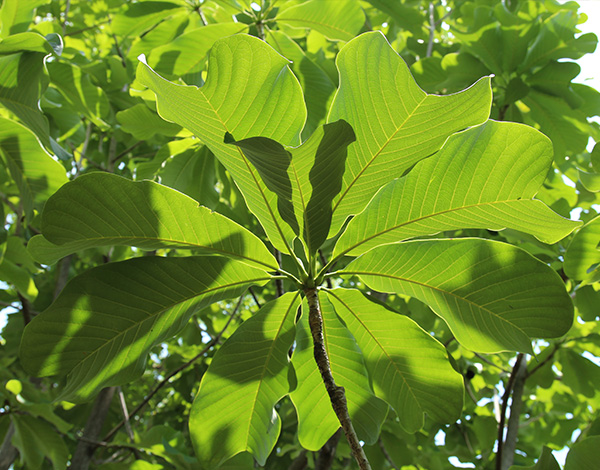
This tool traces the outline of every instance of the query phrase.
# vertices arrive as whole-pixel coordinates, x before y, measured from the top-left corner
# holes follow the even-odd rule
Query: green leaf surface
[[[290,390],[290,376],[293,372],[289,365],[288,352],[295,338],[295,319],[300,300],[298,293],[288,293],[262,306],[259,312],[244,322],[217,352],[202,380],[190,414],[190,432],[197,456],[204,468],[213,469],[234,455],[247,450],[251,452],[259,463],[263,465],[274,446],[281,430],[281,421],[274,407]]]
[[[265,283],[269,277],[262,271],[241,263],[218,257],[199,257],[177,258],[143,257],[96,267],[71,280],[50,307],[32,320],[26,327],[20,349],[21,362],[30,374],[37,376],[67,375],[67,383],[58,399],[73,401],[85,401],[103,387],[122,384],[135,379],[143,372],[148,352],[154,345],[172,336],[184,327],[193,313],[217,301],[241,295],[251,285]]]
[[[324,329],[323,334],[332,372],[336,385],[344,387],[350,416],[354,427],[359,438],[369,444],[376,442],[388,410],[387,404],[373,394],[363,360],[361,351],[350,333],[340,321],[327,297],[320,295],[320,300]],[[313,451],[318,451],[341,425],[333,410],[332,405],[314,358],[314,349],[308,321],[308,308],[303,304],[304,313],[297,327],[296,345],[292,361],[297,376],[298,386],[290,395],[298,416],[298,439],[303,448]]]
[[[535,465],[526,467],[522,466],[511,466],[509,470],[560,470],[560,466],[553,455],[551,449],[545,446],[544,445],[542,453],[540,457]]]
[[[19,450],[21,456],[21,460],[25,463],[27,469],[36,470],[41,468],[45,457],[51,461],[53,470],[62,470],[66,468],[69,455],[69,451],[62,438],[50,424],[41,419],[35,418],[26,414],[14,414],[12,418],[15,429],[15,434],[13,438],[13,443]]]
[[[593,271],[596,270],[600,261],[600,216],[597,216],[582,227],[573,238],[567,249],[564,259],[564,272],[571,278],[577,280],[582,280],[588,278]]]
[[[0,41],[0,55],[10,54],[25,51],[38,52],[46,54],[52,53],[54,50],[52,46],[44,36],[36,32],[25,32],[12,35],[1,40]]]
[[[338,0],[334,1],[324,0],[310,0],[290,7],[278,14],[276,18],[278,22],[282,22],[296,28],[308,28],[316,30],[328,38],[334,40],[350,41],[362,28],[365,22],[365,16],[359,4],[352,0]]]
[[[548,338],[559,337],[567,332],[573,322],[573,305],[562,280],[555,271],[523,250],[507,244],[481,239],[438,239],[383,246],[373,249],[349,264],[340,274],[356,274],[371,288],[381,292],[392,292],[410,295],[428,304],[447,324],[459,343],[471,350],[488,353],[510,350],[531,352],[531,338]]]
[[[222,38],[242,32],[248,28],[244,23],[221,23],[208,25],[191,31],[181,35],[168,43],[151,50],[147,63],[158,72],[180,76],[190,73],[196,73],[200,71],[208,53],[215,42]]]
[[[564,470],[596,470],[600,456],[600,436],[590,436],[574,444],[568,454],[566,460]]]
[[[592,173],[580,170],[578,170],[578,174],[579,180],[586,190],[592,192],[600,192],[600,173]]]
[[[266,41],[282,55],[292,61],[291,67],[301,84],[307,108],[307,117],[306,124],[302,132],[302,137],[304,141],[324,122],[332,99],[336,90],[336,86],[324,70],[292,39],[281,31],[268,30]]]
[[[455,371],[449,361],[448,354],[444,347],[408,317],[394,313],[381,306],[370,301],[357,290],[336,289],[327,292],[327,296],[338,314],[354,337],[360,348],[376,395],[383,399],[395,409],[401,425],[409,433],[415,432],[423,427],[425,413],[436,422],[447,423],[454,422],[461,414],[463,403],[463,380],[461,375]]]
[[[121,111],[116,114],[117,121],[122,125],[122,129],[136,138],[140,140],[149,140],[157,135],[176,136],[181,130],[181,126],[164,120],[155,112],[151,110],[144,103],[140,103],[125,110]]]
[[[323,126],[316,130],[310,138],[299,147],[287,149],[280,144],[270,139],[261,137],[250,138],[232,143],[241,148],[248,159],[256,168],[268,188],[278,195],[278,209],[282,218],[299,234],[298,220],[302,221],[302,234],[310,254],[314,254],[326,239],[328,234],[332,216],[332,201],[341,189],[342,182],[349,145],[355,141],[354,131],[347,122],[340,120]]]
[[[102,129],[108,128],[108,124],[104,121],[106,120],[110,111],[110,104],[107,96],[103,89],[94,85],[91,81],[90,76],[77,66],[66,62],[58,62],[54,61],[47,64],[47,68],[53,85],[59,90],[71,106],[90,120],[94,124]]]
[[[278,214],[276,195],[267,189],[256,171],[238,148],[224,143],[224,136],[228,131],[237,140],[257,136],[268,137],[285,145],[298,145],[300,131],[306,118],[306,109],[302,99],[302,91],[296,79],[288,68],[288,62],[263,41],[246,35],[235,35],[216,42],[210,53],[208,79],[202,88],[176,85],[163,79],[145,64],[139,63],[136,77],[157,95],[158,111],[163,118],[179,124],[190,130],[202,140],[231,174],[244,195],[249,208],[259,219],[271,241],[280,251],[289,252],[289,244],[294,235],[293,230],[283,222]]]
[[[136,3],[126,4],[124,10],[118,14],[114,15],[111,24],[112,31],[117,35],[122,36],[140,36],[144,32],[151,29],[158,23],[166,19],[183,11],[185,11],[180,2],[174,1],[145,1]]]
[[[540,201],[532,199],[544,181],[553,158],[552,146],[549,140],[533,128],[519,124],[489,121],[484,124],[450,137],[437,154],[417,164],[407,176],[393,181],[380,190],[363,212],[351,220],[335,247],[334,258],[346,254],[359,255],[376,246],[402,241],[413,237],[433,234],[441,231],[471,228],[486,228],[495,230],[510,228],[532,234],[545,243],[555,243],[575,229],[580,223],[559,216]]]
[[[0,117],[0,161],[7,167],[19,190],[27,218],[31,218],[36,204],[40,204],[44,201],[60,187],[68,181],[64,167],[50,156],[40,145],[36,137],[30,130],[14,121]]]
[[[392,48],[380,32],[365,33],[350,42],[339,53],[336,61],[340,74],[340,86],[330,112],[329,121],[344,119],[353,127],[357,140],[356,144],[350,149],[341,193],[334,202],[333,219],[330,235],[337,233],[348,216],[359,213],[381,186],[400,176],[417,162],[437,151],[449,135],[472,125],[480,124],[488,118],[491,100],[490,78],[483,78],[470,88],[458,94],[444,96],[428,95],[418,87],[404,62]]]
[[[278,270],[276,260],[259,238],[246,229],[225,217],[202,206],[196,201],[172,189],[150,181],[134,182],[112,174],[98,172],[81,176],[64,187],[48,200],[42,215],[42,232],[47,241],[56,245],[61,245],[72,252],[85,248],[115,245],[128,245],[150,250],[167,247],[186,248],[236,258],[267,270]],[[41,262],[56,257],[55,251],[44,252],[47,242],[35,237],[30,252]]]

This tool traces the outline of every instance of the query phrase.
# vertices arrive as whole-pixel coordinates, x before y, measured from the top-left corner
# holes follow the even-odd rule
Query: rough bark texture
[[[95,401],[91,412],[86,424],[83,435],[85,441],[80,439],[71,461],[70,470],[88,470],[92,457],[98,445],[91,443],[98,439],[113,397],[116,387],[108,387],[101,390]]]
[[[313,340],[314,350],[314,357],[322,377],[334,411],[339,420],[352,452],[361,470],[370,470],[371,468],[361,445],[352,424],[348,411],[344,388],[336,385],[332,374],[329,360],[324,341],[323,332],[323,321],[317,292],[317,288],[309,288],[304,290],[309,307],[309,323]]]
[[[339,429],[334,434],[325,444],[321,449],[318,456],[317,460],[315,464],[315,470],[330,470],[334,462],[337,447],[341,434],[341,429]]]

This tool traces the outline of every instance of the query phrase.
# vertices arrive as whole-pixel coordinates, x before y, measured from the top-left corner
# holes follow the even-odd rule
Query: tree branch
[[[524,356],[523,353],[519,353],[505,389],[502,399],[500,417],[498,425],[498,431],[497,438],[498,446],[496,456],[496,470],[502,470],[502,457],[504,445],[504,432],[506,417],[506,413],[510,396],[513,389],[519,368]]]
[[[17,450],[12,444],[12,438],[15,432],[15,428],[13,422],[11,421],[8,428],[1,446],[0,447],[0,470],[8,470],[12,465],[16,458],[18,454]]]
[[[333,409],[336,414],[348,441],[352,454],[356,460],[361,470],[372,470],[353,427],[348,411],[344,387],[337,386],[332,375],[330,364],[324,341],[323,330],[323,321],[316,287],[304,289],[309,308],[309,321],[314,347],[314,357],[320,372],[332,405]]]
[[[523,393],[525,382],[527,378],[527,364],[525,360],[522,360],[516,369],[514,384],[513,388],[510,415],[508,422],[507,431],[502,453],[501,464],[501,470],[507,470],[513,465],[517,441],[519,426],[519,422],[523,400]]]

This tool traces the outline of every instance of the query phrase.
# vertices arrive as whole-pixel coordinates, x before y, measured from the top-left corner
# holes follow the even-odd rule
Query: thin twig
[[[497,368],[503,372],[507,373],[507,374],[511,373],[508,370],[494,363],[488,359],[478,353],[474,353],[474,355],[482,361],[492,366]]]
[[[545,365],[553,359],[555,354],[559,350],[562,345],[562,343],[558,343],[554,345],[553,350],[547,357],[534,367],[531,371],[527,372],[526,377],[528,378]]]
[[[429,36],[426,54],[426,57],[431,57],[433,49],[434,36],[436,27],[435,16],[435,9],[432,0],[429,4]]]
[[[67,33],[64,34],[64,37],[77,35],[90,30],[92,29],[99,28],[100,26],[110,22],[110,19],[106,19],[108,20],[103,21],[91,26]]]
[[[113,164],[125,156],[130,152],[140,145],[146,141],[139,141],[134,144],[120,153],[114,158],[113,163]]]
[[[253,287],[249,287],[249,292],[251,295],[255,303],[260,310],[261,306],[261,305],[254,292],[252,288]]]
[[[395,470],[399,470],[395,463],[389,454],[380,436],[378,440],[378,444],[385,458],[393,469]]]
[[[283,296],[285,292],[284,289],[283,284],[283,280],[281,279],[275,279],[275,281],[277,297],[279,297]],[[280,251],[275,249],[274,253],[279,267],[281,268],[282,262],[282,256]]]
[[[524,357],[524,353],[519,353],[505,389],[502,400],[499,423],[498,424],[498,431],[497,438],[498,446],[496,456],[496,470],[500,470],[501,468],[502,455],[504,442],[504,432],[508,402],[517,376],[517,372]]]
[[[144,399],[129,415],[129,419],[137,415],[140,411],[152,398],[158,391],[168,383],[170,379],[191,365],[197,360],[206,354],[211,348],[217,344],[236,315],[241,305],[245,295],[242,295],[233,311],[231,313],[227,322],[221,331],[207,344],[203,350],[191,359],[171,372],[163,379],[159,382],[156,386]],[[109,431],[104,437],[103,441],[109,441],[117,433],[119,429],[125,425],[126,420],[124,419]]]

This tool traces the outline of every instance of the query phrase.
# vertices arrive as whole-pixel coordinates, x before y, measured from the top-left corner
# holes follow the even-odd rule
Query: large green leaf
[[[554,243],[566,236],[580,224],[557,215],[539,200],[531,200],[544,181],[553,158],[552,145],[548,139],[533,128],[519,124],[489,121],[482,125],[451,137],[437,154],[417,164],[407,176],[389,183],[374,197],[365,210],[351,221],[335,247],[334,257],[346,254],[359,255],[376,246],[397,242],[413,237],[432,234],[441,231],[465,228],[487,228],[495,230],[510,228],[532,234],[545,243]]]
[[[551,449],[545,446],[544,446],[540,457],[535,465],[526,467],[522,466],[511,466],[509,470],[560,470],[560,466],[553,455]]]
[[[575,443],[569,452],[566,460],[564,470],[593,470],[597,467],[600,456],[600,436],[591,436]]]
[[[375,393],[391,405],[396,411],[402,427],[409,432],[415,432],[423,426],[425,413],[436,422],[448,423],[453,422],[460,416],[463,404],[463,380],[461,375],[455,371],[449,361],[448,354],[444,347],[408,317],[394,313],[367,299],[358,290],[336,289],[326,293],[337,312],[360,346]]]
[[[115,245],[129,245],[147,249],[167,247],[188,248],[235,258],[271,270],[278,270],[276,260],[263,243],[251,232],[227,218],[200,205],[193,199],[167,187],[150,181],[134,182],[112,174],[98,172],[82,176],[64,186],[46,203],[42,217],[42,232],[45,240],[37,236],[30,242],[30,252],[41,262],[48,262],[56,256],[53,251],[44,253],[49,243],[63,246],[62,256],[84,248]]]
[[[568,277],[579,280],[588,278],[592,272],[597,270],[600,262],[600,216],[597,216],[580,229],[573,238],[567,249],[564,259],[564,270]]]
[[[181,130],[181,126],[168,122],[160,118],[155,111],[153,111],[143,103],[139,103],[116,114],[117,121],[122,125],[122,130],[132,135],[140,140],[149,140],[157,135],[176,136]]]
[[[248,137],[261,136],[271,138],[285,145],[296,145],[306,116],[306,109],[302,99],[302,91],[296,79],[288,68],[288,62],[263,41],[246,35],[236,35],[217,41],[214,45],[209,56],[209,74],[205,85],[201,88],[177,85],[163,79],[145,64],[140,63],[137,70],[137,79],[157,94],[158,110],[162,117],[186,127],[201,139],[234,177],[243,194],[250,209],[258,218],[274,246],[282,251],[290,251],[289,244],[294,235],[293,230],[283,222],[277,211],[277,197],[264,184],[255,170],[239,149],[223,142],[227,131],[238,140]]]
[[[181,35],[168,43],[151,50],[147,63],[158,72],[180,76],[190,73],[196,73],[200,71],[210,49],[217,40],[244,31],[249,27],[245,24],[232,22],[207,25]]]
[[[468,349],[488,353],[508,350],[531,351],[531,338],[548,338],[559,337],[567,332],[573,322],[573,305],[560,276],[548,266],[517,247],[484,239],[437,239],[382,246],[369,251],[348,265],[340,274],[357,274],[369,287],[381,292],[394,292],[409,295],[426,303],[447,323],[457,340]]]
[[[296,28],[308,28],[313,29],[321,33],[330,39],[335,40],[350,41],[361,30],[365,22],[365,16],[360,6],[356,1],[350,0],[338,0],[334,1],[326,0],[310,0],[288,8],[278,14],[276,18],[278,22],[282,22]]]
[[[302,221],[302,234],[310,254],[314,254],[326,239],[328,234],[332,216],[332,200],[340,192],[349,145],[355,141],[355,135],[350,125],[343,119],[323,126],[316,130],[310,138],[299,147],[288,150],[274,140],[262,137],[249,138],[232,143],[241,148],[247,158],[256,168],[268,188],[278,195],[278,209],[282,218],[299,234],[298,220]]]
[[[295,338],[295,319],[300,301],[298,293],[288,293],[261,307],[259,312],[244,322],[218,351],[203,378],[190,415],[190,432],[197,456],[204,468],[213,469],[234,455],[247,450],[251,452],[262,466],[274,446],[280,433],[281,421],[274,408],[278,401],[290,391],[290,373],[294,372],[289,366],[288,352]]]
[[[174,1],[143,1],[145,2],[132,3],[126,4],[122,12],[116,14],[112,20],[111,25],[112,31],[119,36],[140,36],[144,32],[153,28],[159,23],[170,17],[185,11],[180,2]]]
[[[266,39],[269,44],[285,57],[292,61],[291,68],[301,83],[307,108],[307,121],[302,133],[303,140],[309,137],[325,120],[336,86],[324,70],[290,37],[280,31],[269,30]]]
[[[341,194],[334,200],[333,219],[330,235],[337,233],[348,216],[358,214],[381,186],[400,176],[417,162],[437,151],[449,135],[472,125],[479,124],[488,119],[491,100],[491,92],[489,78],[482,79],[470,88],[458,94],[443,96],[428,95],[418,87],[404,62],[391,47],[381,33],[375,32],[362,35],[348,43],[337,56],[337,65],[340,72],[340,85],[329,116],[329,121],[343,119],[350,123],[356,134],[357,142],[349,151]]]
[[[27,218],[32,216],[35,205],[44,201],[60,187],[68,181],[64,167],[50,156],[40,145],[36,137],[30,130],[14,121],[0,117],[0,161],[7,167],[19,190]]]
[[[144,369],[147,353],[156,344],[170,337],[184,327],[193,313],[217,301],[241,295],[252,284],[264,284],[270,278],[262,271],[239,262],[217,257],[199,257],[177,258],[143,257],[96,267],[70,281],[52,305],[29,323],[25,330],[20,350],[21,362],[30,374],[37,376],[67,375],[67,383],[61,394],[60,399],[82,401],[92,396],[102,387],[125,383],[138,377]]]
[[[78,66],[65,62],[58,62],[54,61],[47,64],[47,68],[53,85],[59,90],[71,106],[90,120],[94,124],[104,130],[109,127],[105,120],[108,116],[110,111],[110,104],[108,98],[103,89],[93,84],[89,76]]]
[[[69,451],[63,439],[49,423],[42,419],[31,416],[27,414],[14,414],[12,418],[15,429],[15,434],[12,441],[19,450],[21,457],[21,461],[25,463],[26,468],[33,470],[41,469],[45,458],[48,458],[52,463],[53,470],[61,470],[66,468],[69,455]]]
[[[339,320],[328,298],[321,295],[320,300],[323,322],[323,334],[332,372],[336,385],[344,387],[350,416],[354,427],[359,438],[369,444],[376,442],[389,407],[373,394],[360,350],[351,334]],[[314,349],[308,321],[308,310],[303,303],[304,314],[299,322],[294,353],[292,361],[297,376],[298,386],[290,395],[298,416],[298,440],[305,449],[316,451],[320,449],[340,426],[339,421],[333,410],[332,405],[314,358]]]

